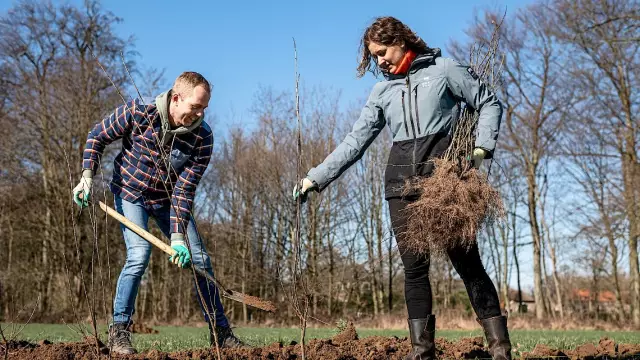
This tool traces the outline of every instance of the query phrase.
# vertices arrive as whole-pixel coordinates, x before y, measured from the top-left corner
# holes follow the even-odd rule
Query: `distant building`
[[[508,294],[508,304],[505,305],[505,309],[506,309],[508,313],[517,313],[519,309],[518,308],[521,303],[520,312],[528,312],[529,309],[535,309],[535,301],[532,295],[527,293],[524,291],[521,292],[521,299],[519,292],[513,289],[509,289]]]
[[[570,298],[568,299],[572,306],[576,311],[605,313],[609,314],[616,312],[616,296],[612,291],[606,290],[599,291],[595,295],[590,289],[572,289]]]

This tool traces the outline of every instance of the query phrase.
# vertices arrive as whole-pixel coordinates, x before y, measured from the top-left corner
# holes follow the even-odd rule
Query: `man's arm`
[[[100,165],[100,161],[105,148],[110,143],[122,137],[126,134],[131,132],[133,119],[138,115],[145,116],[144,111],[140,112],[136,111],[139,104],[135,100],[117,108],[111,115],[105,118],[94,126],[88,135],[83,153],[83,161],[82,166],[83,170],[80,182],[72,191],[74,202],[82,208],[88,207],[91,195],[92,179]]]
[[[210,161],[213,147],[213,134],[209,131],[203,131],[204,135],[198,142],[191,156],[187,162],[184,169],[179,176],[172,194],[170,216],[172,240],[177,239],[181,236],[173,234],[184,235],[186,227],[191,218],[191,213],[197,187]]]
[[[131,132],[133,125],[133,120],[136,114],[144,116],[144,112],[137,111],[138,102],[134,100],[115,109],[113,113],[95,125],[89,133],[86,142],[85,149],[83,153],[83,174],[90,170],[91,174],[95,174],[99,166],[102,155],[106,146],[116,140]]]

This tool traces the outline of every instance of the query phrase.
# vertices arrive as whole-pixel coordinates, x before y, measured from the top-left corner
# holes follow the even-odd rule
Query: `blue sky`
[[[169,82],[186,69],[200,72],[215,85],[210,110],[215,113],[221,130],[230,122],[237,124],[250,123],[248,109],[259,86],[270,86],[279,90],[292,89],[294,83],[293,36],[298,44],[299,69],[304,86],[321,86],[342,91],[344,101],[349,102],[364,98],[376,80],[369,74],[362,79],[355,78],[360,35],[376,16],[392,15],[407,23],[432,47],[441,47],[446,55],[446,45],[450,39],[465,40],[464,31],[472,20],[475,8],[507,6],[508,12],[513,12],[519,7],[524,6],[530,1],[500,0],[472,1],[468,0],[446,1],[338,1],[334,0],[312,1],[188,1],[104,0],[103,7],[122,18],[123,22],[115,28],[122,37],[135,36],[135,46],[140,55],[138,63],[146,67],[164,68],[166,78]],[[5,11],[14,1],[0,1],[0,11]],[[74,0],[70,3],[81,4],[83,0]]]
[[[465,43],[466,37],[464,32],[474,18],[474,9],[506,7],[508,15],[532,2],[515,0],[399,1],[338,1],[334,0],[312,1],[190,1],[104,0],[102,6],[124,20],[115,28],[121,37],[135,36],[135,48],[140,54],[137,60],[141,66],[164,69],[168,84],[184,70],[200,71],[214,86],[209,112],[216,115],[216,136],[221,136],[229,125],[249,125],[253,122],[247,109],[251,106],[255,93],[260,86],[270,86],[277,90],[291,90],[295,86],[292,38],[297,39],[299,70],[303,87],[320,86],[342,91],[343,105],[365,98],[376,80],[370,74],[358,80],[355,70],[357,65],[360,36],[375,17],[390,15],[398,18],[407,24],[423,38],[429,46],[441,48],[447,57],[446,46],[452,38]],[[523,248],[520,257],[523,284],[528,287],[532,286],[531,267],[531,248]],[[0,4],[0,12],[5,12],[15,1],[3,0]],[[81,4],[83,0],[72,0],[72,4]]]

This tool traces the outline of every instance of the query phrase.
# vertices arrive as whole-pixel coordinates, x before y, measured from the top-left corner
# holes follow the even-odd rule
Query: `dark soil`
[[[411,349],[410,341],[406,338],[372,336],[360,340],[352,323],[345,330],[331,339],[310,340],[305,348],[307,359],[338,359],[342,360],[361,359],[402,359]],[[0,344],[0,359],[4,358],[8,347],[8,359],[44,359],[108,359],[108,349],[101,343],[96,343],[95,339],[86,338],[84,342],[68,343],[52,343],[45,341],[35,344],[24,342],[10,342],[6,344]],[[596,344],[584,344],[573,350],[564,350],[552,349],[539,343],[531,352],[522,354],[522,359],[556,359],[560,358],[573,359],[629,359],[640,358],[640,344],[618,344],[606,338]],[[275,343],[261,348],[233,349],[221,350],[221,359],[301,359],[301,346],[295,342],[290,344]],[[481,337],[466,338],[453,342],[442,339],[436,339],[438,359],[459,359],[490,358]],[[156,360],[217,359],[216,349],[200,349],[196,350],[165,353],[154,350],[146,353],[123,357],[119,356],[111,356],[115,359],[149,359]]]
[[[640,344],[616,344],[613,340],[606,338],[602,338],[597,345],[588,343],[577,346],[574,350],[564,350],[552,349],[545,345],[539,344],[529,353],[525,352],[522,357],[525,359],[549,359],[553,358],[580,359],[640,359]]]

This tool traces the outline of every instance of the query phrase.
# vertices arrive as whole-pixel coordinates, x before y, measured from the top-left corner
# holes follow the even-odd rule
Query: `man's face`
[[[396,45],[389,46],[378,43],[371,41],[368,46],[369,51],[373,56],[378,66],[383,72],[390,73],[394,73],[400,64],[403,58],[406,51],[402,46]]]
[[[175,93],[172,95],[174,103],[176,104],[176,110],[173,119],[176,126],[183,126],[188,127],[199,118],[204,116],[204,112],[208,105],[210,99],[210,95],[203,86],[200,85],[193,88],[189,94],[187,90],[183,93]]]

